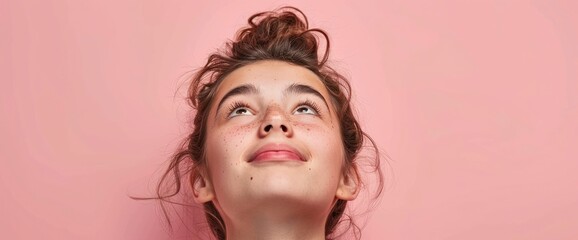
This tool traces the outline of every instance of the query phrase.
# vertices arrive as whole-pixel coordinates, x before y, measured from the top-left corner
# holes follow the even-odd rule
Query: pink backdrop
[[[202,4],[191,1],[33,1],[5,0],[0,2],[0,239],[168,239],[157,203],[131,201],[126,195],[148,193],[154,186],[153,180],[187,129],[182,89],[175,99],[172,95],[183,82],[182,74],[201,65],[209,53],[221,45],[255,12],[289,4],[299,7],[310,17],[313,26],[328,30],[333,41],[333,63],[352,80],[358,111],[367,130],[390,156],[387,189],[364,229],[364,239],[578,239],[578,17],[576,1],[398,1],[309,3],[305,1],[216,1]]]

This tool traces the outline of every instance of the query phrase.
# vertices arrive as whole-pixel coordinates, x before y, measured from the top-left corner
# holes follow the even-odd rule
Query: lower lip
[[[271,162],[280,161],[278,162],[285,161],[302,161],[300,157],[295,153],[290,151],[267,151],[257,155],[253,160],[252,162]]]

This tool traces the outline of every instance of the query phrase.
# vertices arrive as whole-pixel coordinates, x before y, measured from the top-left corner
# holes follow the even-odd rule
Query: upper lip
[[[303,154],[297,149],[289,145],[280,143],[270,143],[264,145],[260,147],[254,152],[250,155],[248,162],[252,162],[258,155],[266,152],[275,151],[286,151],[291,152],[295,154],[299,157],[301,161],[306,161],[306,160]]]

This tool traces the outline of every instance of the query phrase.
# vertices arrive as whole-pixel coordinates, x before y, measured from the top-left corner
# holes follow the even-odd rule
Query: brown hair
[[[378,150],[374,142],[361,128],[350,105],[351,89],[348,81],[327,64],[330,46],[328,36],[323,30],[315,28],[309,29],[307,18],[300,10],[292,7],[284,7],[275,11],[257,13],[248,19],[249,26],[241,30],[234,41],[227,43],[224,49],[210,55],[207,62],[192,78],[188,93],[188,101],[196,112],[193,122],[193,131],[185,140],[173,157],[158,186],[156,199],[160,199],[163,212],[167,214],[163,202],[175,203],[170,199],[181,192],[182,182],[193,185],[199,180],[207,165],[205,156],[206,126],[210,108],[219,84],[231,72],[243,66],[262,60],[279,60],[307,68],[318,76],[330,94],[338,116],[345,155],[343,171],[358,171],[357,159],[365,140],[369,141],[371,147],[375,152],[372,164],[372,169],[379,179],[376,197],[380,195],[383,183]],[[357,238],[359,238],[359,229],[351,218],[342,219],[347,204],[346,200],[337,200],[327,219],[325,230],[326,237],[335,237],[337,226],[341,223],[347,224],[344,229],[353,229]],[[226,239],[226,232],[223,220],[212,202],[204,203],[205,217],[216,239]],[[320,59],[318,55],[319,35],[325,39],[325,51]],[[181,179],[190,173],[188,180]]]

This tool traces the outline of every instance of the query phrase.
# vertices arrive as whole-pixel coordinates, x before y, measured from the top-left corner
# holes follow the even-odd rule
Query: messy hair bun
[[[318,29],[308,29],[308,22],[303,14],[303,21],[295,13],[287,11],[276,14],[273,12],[265,12],[254,15],[248,20],[250,27],[243,29],[238,35],[236,42],[230,43],[231,57],[241,60],[255,60],[272,59],[286,61],[305,66],[319,66],[324,64],[327,59],[327,50],[323,59],[319,62],[317,57],[318,49],[318,42],[314,32],[320,33],[327,37],[323,31]],[[294,10],[302,14],[298,9],[292,9]]]

